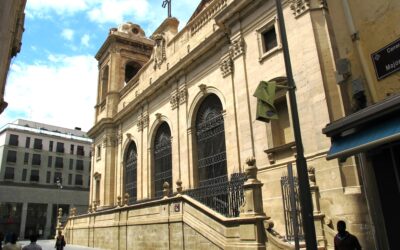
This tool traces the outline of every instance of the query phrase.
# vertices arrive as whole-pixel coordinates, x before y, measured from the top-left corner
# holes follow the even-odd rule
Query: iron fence
[[[195,199],[217,212],[227,217],[238,217],[240,212],[240,207],[244,201],[243,189],[243,185],[246,180],[245,174],[241,173],[233,173],[229,181],[227,175],[222,176],[208,180],[199,187],[194,189],[185,190],[183,193]]]
[[[303,226],[302,221],[301,214],[301,210],[299,196],[298,179],[295,175],[293,178],[292,188],[289,186],[291,185],[289,176],[286,175],[281,177],[281,183],[282,195],[284,211],[285,222],[286,234],[286,239],[289,241],[295,241],[295,229],[297,226],[299,240],[304,240]],[[295,218],[296,215],[297,221]],[[290,191],[293,190],[294,192]]]

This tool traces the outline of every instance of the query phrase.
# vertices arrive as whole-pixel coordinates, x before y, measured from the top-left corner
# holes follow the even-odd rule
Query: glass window
[[[101,158],[101,147],[99,144],[97,147],[97,151],[96,156],[97,158]]]
[[[43,146],[42,145],[42,139],[35,138],[34,141],[34,149],[42,150]]]
[[[55,167],[58,168],[63,168],[63,158],[61,157],[56,157],[55,163]]]
[[[41,165],[41,155],[39,154],[33,154],[32,161],[32,165],[36,165],[37,166]]]
[[[264,53],[269,51],[276,47],[277,47],[278,43],[277,42],[277,38],[274,25],[271,28],[263,32],[262,31],[263,47]]]
[[[75,175],[75,185],[81,185],[79,186],[83,185],[83,180],[82,175]]]
[[[17,152],[12,150],[8,150],[7,155],[7,162],[12,163],[16,163],[17,159]]]
[[[49,171],[47,171],[46,179],[46,183],[50,183],[51,177],[51,172]]]
[[[77,146],[77,155],[84,156],[84,147],[82,146]]]
[[[133,202],[137,200],[137,152],[135,143],[131,142],[131,143],[128,148],[125,158],[125,192],[129,194],[130,196],[129,202]]]
[[[33,169],[32,171],[31,169],[30,181],[35,182],[39,182],[39,170],[37,170]]]
[[[52,152],[53,150],[53,141],[49,141],[49,151]]]
[[[24,164],[28,164],[29,162],[29,153],[27,152],[25,152],[24,157]]]
[[[16,146],[18,146],[18,135],[10,134],[9,141],[9,145]]]
[[[52,156],[48,156],[48,167],[51,168],[52,166],[52,158],[53,160]]]
[[[23,169],[22,176],[22,181],[26,181],[27,173],[27,169]]]
[[[69,174],[68,177],[68,185],[72,185],[72,174]]]
[[[13,180],[14,178],[14,168],[12,167],[6,167],[5,170],[4,179],[7,180]]]
[[[84,170],[83,161],[84,160],[76,160],[76,170],[84,171],[82,170]]]
[[[73,159],[69,159],[69,170],[73,170]]]
[[[214,183],[227,180],[226,148],[225,144],[224,121],[222,111],[222,105],[219,99],[216,95],[212,94],[205,98],[198,110],[196,118],[197,160],[199,186],[207,186]]]
[[[30,148],[30,140],[31,138],[30,137],[26,137],[25,149],[26,148]]]
[[[172,154],[171,145],[171,132],[169,127],[167,123],[163,122],[158,129],[155,137],[154,146],[154,179],[155,197],[161,197],[163,193],[163,186],[164,182],[168,182],[172,188],[172,159],[171,152]]]
[[[74,154],[74,146],[72,143],[70,146],[70,154]]]
[[[64,153],[64,143],[58,142],[57,141],[56,152],[60,153]]]

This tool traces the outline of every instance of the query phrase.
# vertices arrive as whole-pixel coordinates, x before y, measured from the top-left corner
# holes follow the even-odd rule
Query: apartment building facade
[[[54,236],[57,213],[57,208],[63,208],[63,217],[67,216],[70,208],[76,207],[79,213],[87,210],[90,164],[91,140],[86,137],[85,133],[78,129],[70,129],[18,119],[16,122],[6,125],[1,129],[0,134],[0,231],[7,232],[13,231],[19,234],[21,238],[27,238],[30,234],[35,233],[44,238]]]

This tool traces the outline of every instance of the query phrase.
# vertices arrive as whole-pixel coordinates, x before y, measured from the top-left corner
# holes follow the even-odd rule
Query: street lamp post
[[[56,233],[57,235],[57,231],[59,226],[58,216],[59,218],[59,205],[58,200],[57,198],[56,207]],[[58,177],[56,181],[57,188],[60,192],[63,187],[61,181],[62,180]]]
[[[295,90],[295,85],[291,65],[287,39],[283,13],[282,9],[281,0],[275,0],[276,4],[279,25],[283,51],[285,66],[288,82],[288,88],[294,134],[297,152],[296,163],[300,195],[301,212],[304,228],[306,246],[307,250],[316,250],[317,246],[315,229],[313,211],[308,175],[307,168],[307,163],[305,158],[301,135]]]

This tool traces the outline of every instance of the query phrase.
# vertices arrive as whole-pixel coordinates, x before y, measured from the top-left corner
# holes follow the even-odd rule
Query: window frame
[[[9,146],[13,146],[18,147],[19,145],[19,136],[14,134],[10,134],[9,138],[8,143]]]
[[[282,50],[282,44],[281,42],[280,31],[278,23],[278,18],[275,16],[263,24],[262,27],[256,30],[258,43],[259,53],[259,60],[260,64],[262,62],[269,57],[279,51]],[[277,42],[277,46],[265,52],[265,48],[264,33],[267,32],[272,29],[273,27],[275,30],[276,38]]]

